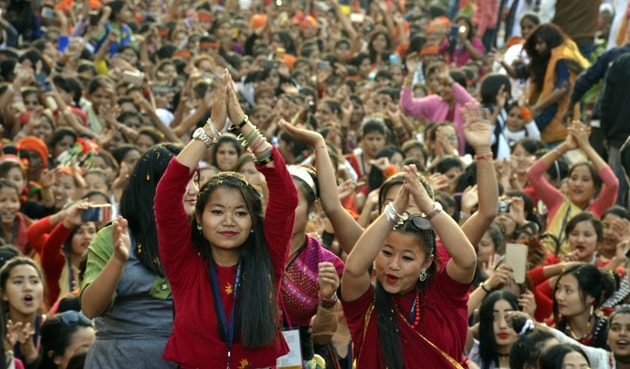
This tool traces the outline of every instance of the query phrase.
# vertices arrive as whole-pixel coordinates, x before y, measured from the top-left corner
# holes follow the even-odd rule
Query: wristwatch
[[[434,202],[433,210],[429,213],[424,216],[429,220],[442,211],[443,209],[442,204],[437,201]]]
[[[207,135],[205,130],[201,127],[199,127],[193,132],[192,137],[193,139],[198,140],[199,140],[205,143],[208,148],[210,148],[214,143],[214,139]]]

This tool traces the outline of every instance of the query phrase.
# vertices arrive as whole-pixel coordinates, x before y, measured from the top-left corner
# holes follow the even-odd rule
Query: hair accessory
[[[525,322],[518,335],[520,336],[525,334],[533,330],[534,330],[535,326],[532,320],[531,319],[527,319],[527,321]]]
[[[423,268],[419,277],[420,282],[424,282],[427,279],[428,275],[426,271],[426,268]]]
[[[146,181],[150,181],[150,174],[147,173],[146,177]]]
[[[317,199],[318,195],[315,183],[313,179],[306,169],[303,167],[293,165],[289,165],[288,168],[290,175],[298,178],[307,184],[313,192]]]

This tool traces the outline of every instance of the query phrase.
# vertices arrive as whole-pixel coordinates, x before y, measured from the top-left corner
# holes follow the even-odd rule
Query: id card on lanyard
[[[276,368],[279,369],[302,369],[302,359],[300,338],[300,334],[299,329],[290,329],[282,332],[285,339],[289,347],[289,353],[277,359]]]

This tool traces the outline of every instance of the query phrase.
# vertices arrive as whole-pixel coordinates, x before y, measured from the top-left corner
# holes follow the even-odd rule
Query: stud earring
[[[422,282],[423,282],[427,279],[428,275],[426,272],[426,268],[423,268],[419,277],[419,281]]]

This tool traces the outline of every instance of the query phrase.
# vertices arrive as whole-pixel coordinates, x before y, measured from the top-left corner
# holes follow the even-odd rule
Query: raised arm
[[[317,132],[300,127],[293,126],[285,122],[282,122],[277,125],[285,132],[295,139],[313,147],[317,155],[316,162],[317,175],[320,193],[320,199],[323,209],[333,225],[336,236],[342,249],[349,254],[357,241],[363,232],[363,229],[340,203],[339,198],[335,172],[328,151],[327,145],[322,135]]]
[[[478,243],[489,226],[496,216],[498,208],[498,187],[497,180],[492,159],[492,151],[490,146],[490,142],[492,137],[492,130],[489,122],[482,119],[484,113],[478,104],[469,103],[462,108],[462,112],[465,120],[464,129],[464,135],[467,142],[474,148],[477,167],[477,178],[479,205],[478,209],[462,226],[463,231],[473,245]]]
[[[374,260],[382,249],[389,233],[391,232],[395,222],[388,216],[387,212],[383,212],[365,231],[359,239],[346,260],[345,268],[342,276],[341,287],[341,293],[343,300],[348,302],[356,300],[365,294],[369,288],[371,283],[371,279],[368,270],[372,265]],[[407,175],[409,171],[409,167],[404,167],[405,173],[405,185],[402,186],[392,204],[395,211],[400,214],[406,211],[410,201],[409,187],[407,183],[408,179],[411,175]],[[422,187],[416,177],[415,183]],[[415,170],[412,175],[415,177]]]
[[[426,214],[435,214],[429,219],[441,241],[444,247],[451,256],[446,267],[446,271],[449,277],[458,283],[467,284],[471,283],[474,276],[477,264],[477,256],[474,248],[462,230],[452,218],[446,212],[442,211],[435,213],[435,202],[426,191],[420,182],[417,176],[415,167],[404,167],[405,182],[404,186],[409,192],[420,210]]]
[[[119,217],[113,222],[112,226],[101,229],[90,245],[88,252],[87,265],[81,293],[81,304],[82,310],[87,317],[92,318],[102,315],[115,299],[116,295],[116,289],[123,273],[124,267],[129,257],[130,241],[126,219]]]

